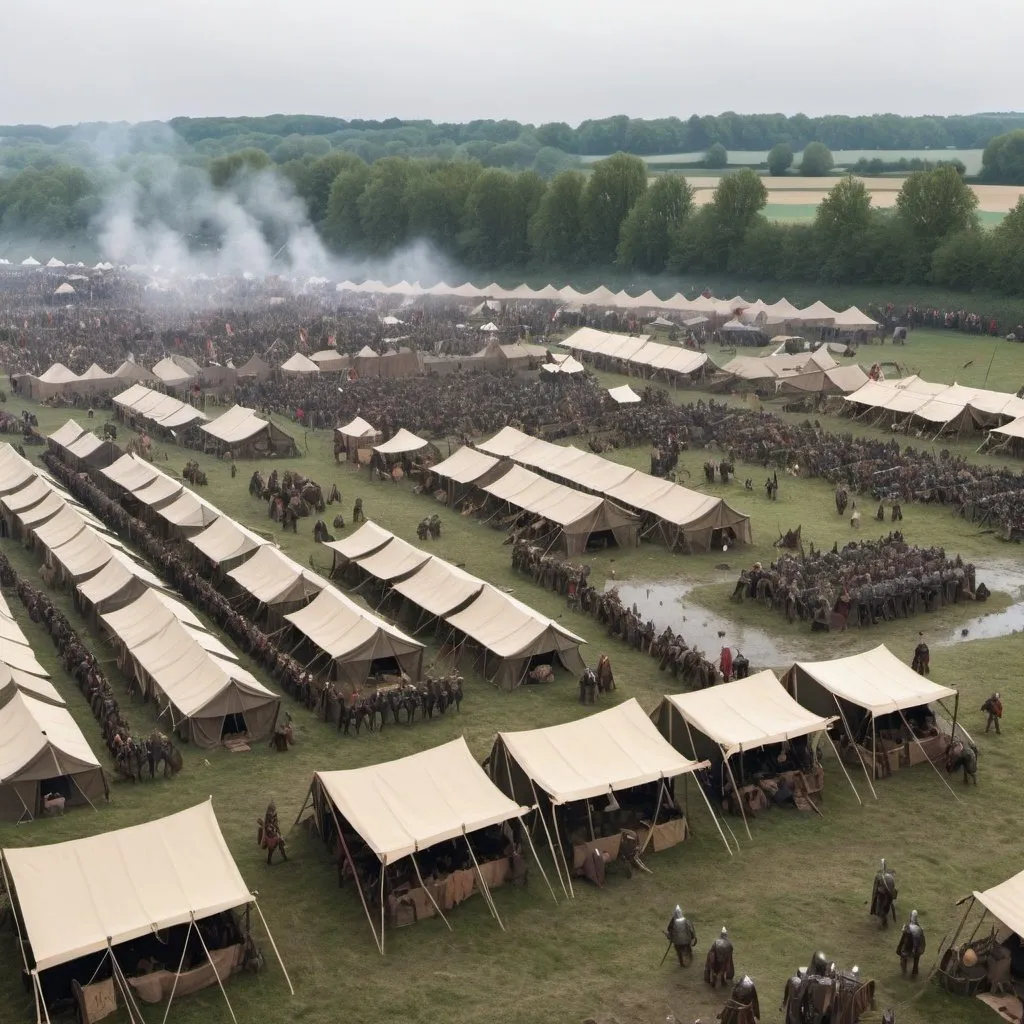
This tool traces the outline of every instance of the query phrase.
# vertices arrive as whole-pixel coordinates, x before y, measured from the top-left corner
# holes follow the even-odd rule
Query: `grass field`
[[[953,798],[932,772],[923,766],[880,783],[876,803],[861,782],[862,807],[829,760],[823,818],[775,811],[752,824],[754,839],[728,859],[706,814],[693,810],[693,841],[647,859],[654,875],[612,880],[603,891],[577,886],[577,899],[554,905],[535,870],[527,890],[498,890],[495,898],[508,932],[501,932],[480,901],[469,901],[451,914],[452,933],[436,920],[389,932],[387,958],[378,955],[354,892],[337,890],[335,868],[321,845],[298,829],[291,835],[289,863],[267,868],[255,841],[255,819],[274,795],[284,825],[296,817],[314,769],[353,767],[406,754],[464,734],[477,757],[487,754],[495,731],[551,724],[580,716],[574,681],[562,676],[553,686],[504,694],[471,676],[461,715],[348,740],[284,699],[295,720],[298,744],[285,756],[259,746],[248,754],[186,752],[185,771],[173,780],[136,786],[115,783],[110,806],[22,826],[0,826],[3,846],[48,842],[130,825],[197,803],[212,794],[219,820],[243,875],[259,897],[298,992],[292,999],[277,969],[236,979],[227,987],[238,1020],[328,1022],[351,1017],[365,1024],[443,1019],[460,1024],[595,1021],[629,1024],[710,1019],[723,1003],[702,984],[698,967],[657,966],[665,947],[661,930],[677,901],[697,925],[702,950],[725,922],[736,945],[737,968],[757,980],[765,1024],[781,1021],[777,1008],[784,980],[816,949],[878,981],[879,1007],[896,1006],[898,1024],[972,1024],[994,1019],[983,1005],[900,979],[893,930],[879,935],[865,906],[878,856],[887,856],[899,874],[901,917],[918,908],[932,955],[959,913],[952,901],[1023,868],[1016,807],[1024,722],[1019,674],[1020,636],[942,646],[933,641],[934,679],[960,687],[965,725],[976,732],[983,717],[975,710],[991,689],[1002,689],[1007,707],[1002,738],[980,737],[980,785]],[[693,584],[706,609],[734,616],[736,624],[773,630],[815,658],[886,644],[908,659],[920,628],[932,638],[954,631],[980,610],[964,606],[916,620],[825,638],[725,602],[728,582],[745,563],[771,559],[778,530],[801,524],[805,541],[824,547],[850,537],[825,483],[784,479],[777,503],[733,486],[730,500],[751,514],[756,544],[748,551],[672,557],[656,546],[590,557],[595,580],[668,580]],[[568,612],[558,598],[512,572],[499,532],[439,509],[445,528],[435,551],[557,618],[589,640],[588,662],[607,649],[615,667],[618,700],[634,696],[648,709],[673,686],[650,659],[604,639],[594,620]],[[1024,381],[1024,347],[916,331],[906,349],[883,350],[928,377],[980,385],[995,350],[988,383],[1014,389]],[[347,515],[355,496],[362,496],[368,516],[415,543],[415,524],[436,505],[403,486],[369,483],[364,474],[333,464],[329,432],[299,432],[296,466],[325,485],[338,481]],[[1020,549],[1002,544],[941,509],[909,507],[902,525],[912,543],[940,543],[971,558],[1020,566]],[[248,463],[233,481],[224,465],[200,456],[211,481],[203,496],[256,529],[269,528],[263,506],[247,497]],[[12,607],[97,753],[105,748],[84,700],[53,659],[51,644],[12,597]],[[0,955],[0,991],[6,1021],[29,1019],[32,1002],[19,986],[17,950],[6,937]],[[171,1013],[185,1024],[230,1021],[217,988],[181,1000]],[[322,565],[307,521],[279,542],[296,559]],[[159,445],[159,465],[176,472],[192,453]],[[21,571],[34,575],[36,560],[8,541],[3,549]],[[67,419],[67,411],[39,409],[41,430],[49,433]],[[153,723],[148,706],[128,706],[127,716],[145,730]],[[691,451],[682,461],[696,487],[704,455]],[[615,453],[628,464],[645,466],[646,448]],[[738,474],[761,482],[763,471],[740,465]],[[80,628],[85,626],[65,598],[57,598]],[[878,524],[865,516],[862,536],[873,536]],[[107,670],[118,678],[109,649]]]

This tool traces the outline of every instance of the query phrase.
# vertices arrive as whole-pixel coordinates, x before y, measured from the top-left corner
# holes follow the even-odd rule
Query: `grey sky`
[[[0,0],[0,34],[6,43],[0,69],[0,123],[68,123],[97,120],[162,120],[177,115],[228,116],[297,112],[368,118],[400,117],[455,121],[486,117],[568,122],[620,113],[640,117],[738,112],[946,114],[1024,107],[1019,49],[1024,13],[1020,0],[973,0],[968,5],[920,0],[734,0],[701,4],[680,0],[433,0],[383,0],[89,0],[85,3]]]

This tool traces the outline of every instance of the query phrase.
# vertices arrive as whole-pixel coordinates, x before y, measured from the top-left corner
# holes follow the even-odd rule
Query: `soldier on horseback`
[[[894,905],[898,894],[895,875],[887,866],[884,857],[874,880],[871,899],[870,914],[880,919],[883,928],[887,927],[890,914],[895,922],[896,917]]]
[[[910,915],[908,923],[904,927],[897,948],[897,954],[900,958],[901,972],[906,977],[908,962],[912,959],[911,977],[916,977],[918,973],[920,956],[924,953],[926,944],[924,931],[918,922],[918,913],[915,909]]]
[[[268,805],[265,815],[262,819],[257,819],[258,829],[258,845],[267,850],[267,864],[271,865],[274,851],[279,849],[283,860],[287,861],[285,840],[281,833],[278,818],[275,801],[272,799]]]
[[[684,917],[681,907],[677,905],[669,922],[665,933],[667,938],[675,949],[679,965],[686,968],[692,963],[693,957],[692,950],[697,941],[697,936],[692,924]]]

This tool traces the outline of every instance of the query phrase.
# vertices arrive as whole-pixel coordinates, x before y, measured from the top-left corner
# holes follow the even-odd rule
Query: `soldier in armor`
[[[880,919],[883,928],[887,927],[890,914],[895,922],[896,916],[894,904],[898,894],[895,875],[887,866],[884,857],[880,863],[880,868],[875,877],[872,892],[870,910],[870,915]]]
[[[681,907],[677,905],[669,922],[666,931],[666,937],[674,946],[680,967],[687,967],[691,965],[693,958],[693,947],[697,941],[697,936],[694,928],[683,914]]]
[[[985,731],[987,734],[994,725],[996,734],[1000,734],[1000,722],[1003,712],[1003,707],[1000,694],[996,691],[981,706],[980,710],[987,713],[987,721]]]
[[[930,675],[930,654],[929,649],[923,638],[923,633],[919,633],[920,640],[915,649],[911,666],[914,671],[923,676]]]
[[[581,676],[579,682],[579,702],[593,704],[595,701],[598,683],[597,675],[593,668],[587,667]]]
[[[756,988],[752,980],[748,975],[744,975],[734,986],[725,1006],[718,1016],[721,1024],[758,1024],[760,1017],[760,1008]]]
[[[267,865],[271,864],[275,850],[279,850],[283,860],[287,861],[285,842],[280,830],[275,801],[272,799],[268,805],[265,815],[262,819],[257,819],[258,827],[258,844],[267,850]]]
[[[728,935],[727,929],[723,926],[719,936],[714,941],[707,954],[704,971],[704,980],[713,988],[730,981],[734,979],[733,947]]]
[[[908,962],[912,960],[911,977],[916,977],[918,973],[920,956],[924,953],[926,945],[924,932],[918,921],[918,914],[915,909],[910,915],[908,923],[904,927],[897,948],[897,954],[900,958],[901,972],[905,977],[907,972]]]

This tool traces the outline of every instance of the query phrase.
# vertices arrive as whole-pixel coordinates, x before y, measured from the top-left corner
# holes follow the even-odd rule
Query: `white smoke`
[[[283,276],[301,279],[321,276],[331,281],[377,279],[390,283],[419,281],[425,284],[465,280],[458,269],[429,243],[420,239],[388,257],[371,259],[340,257],[328,251],[310,220],[304,203],[292,190],[289,182],[272,168],[240,174],[227,188],[215,188],[205,169],[182,163],[166,153],[108,167],[103,206],[92,224],[103,259],[117,264],[159,267],[163,276]]]

